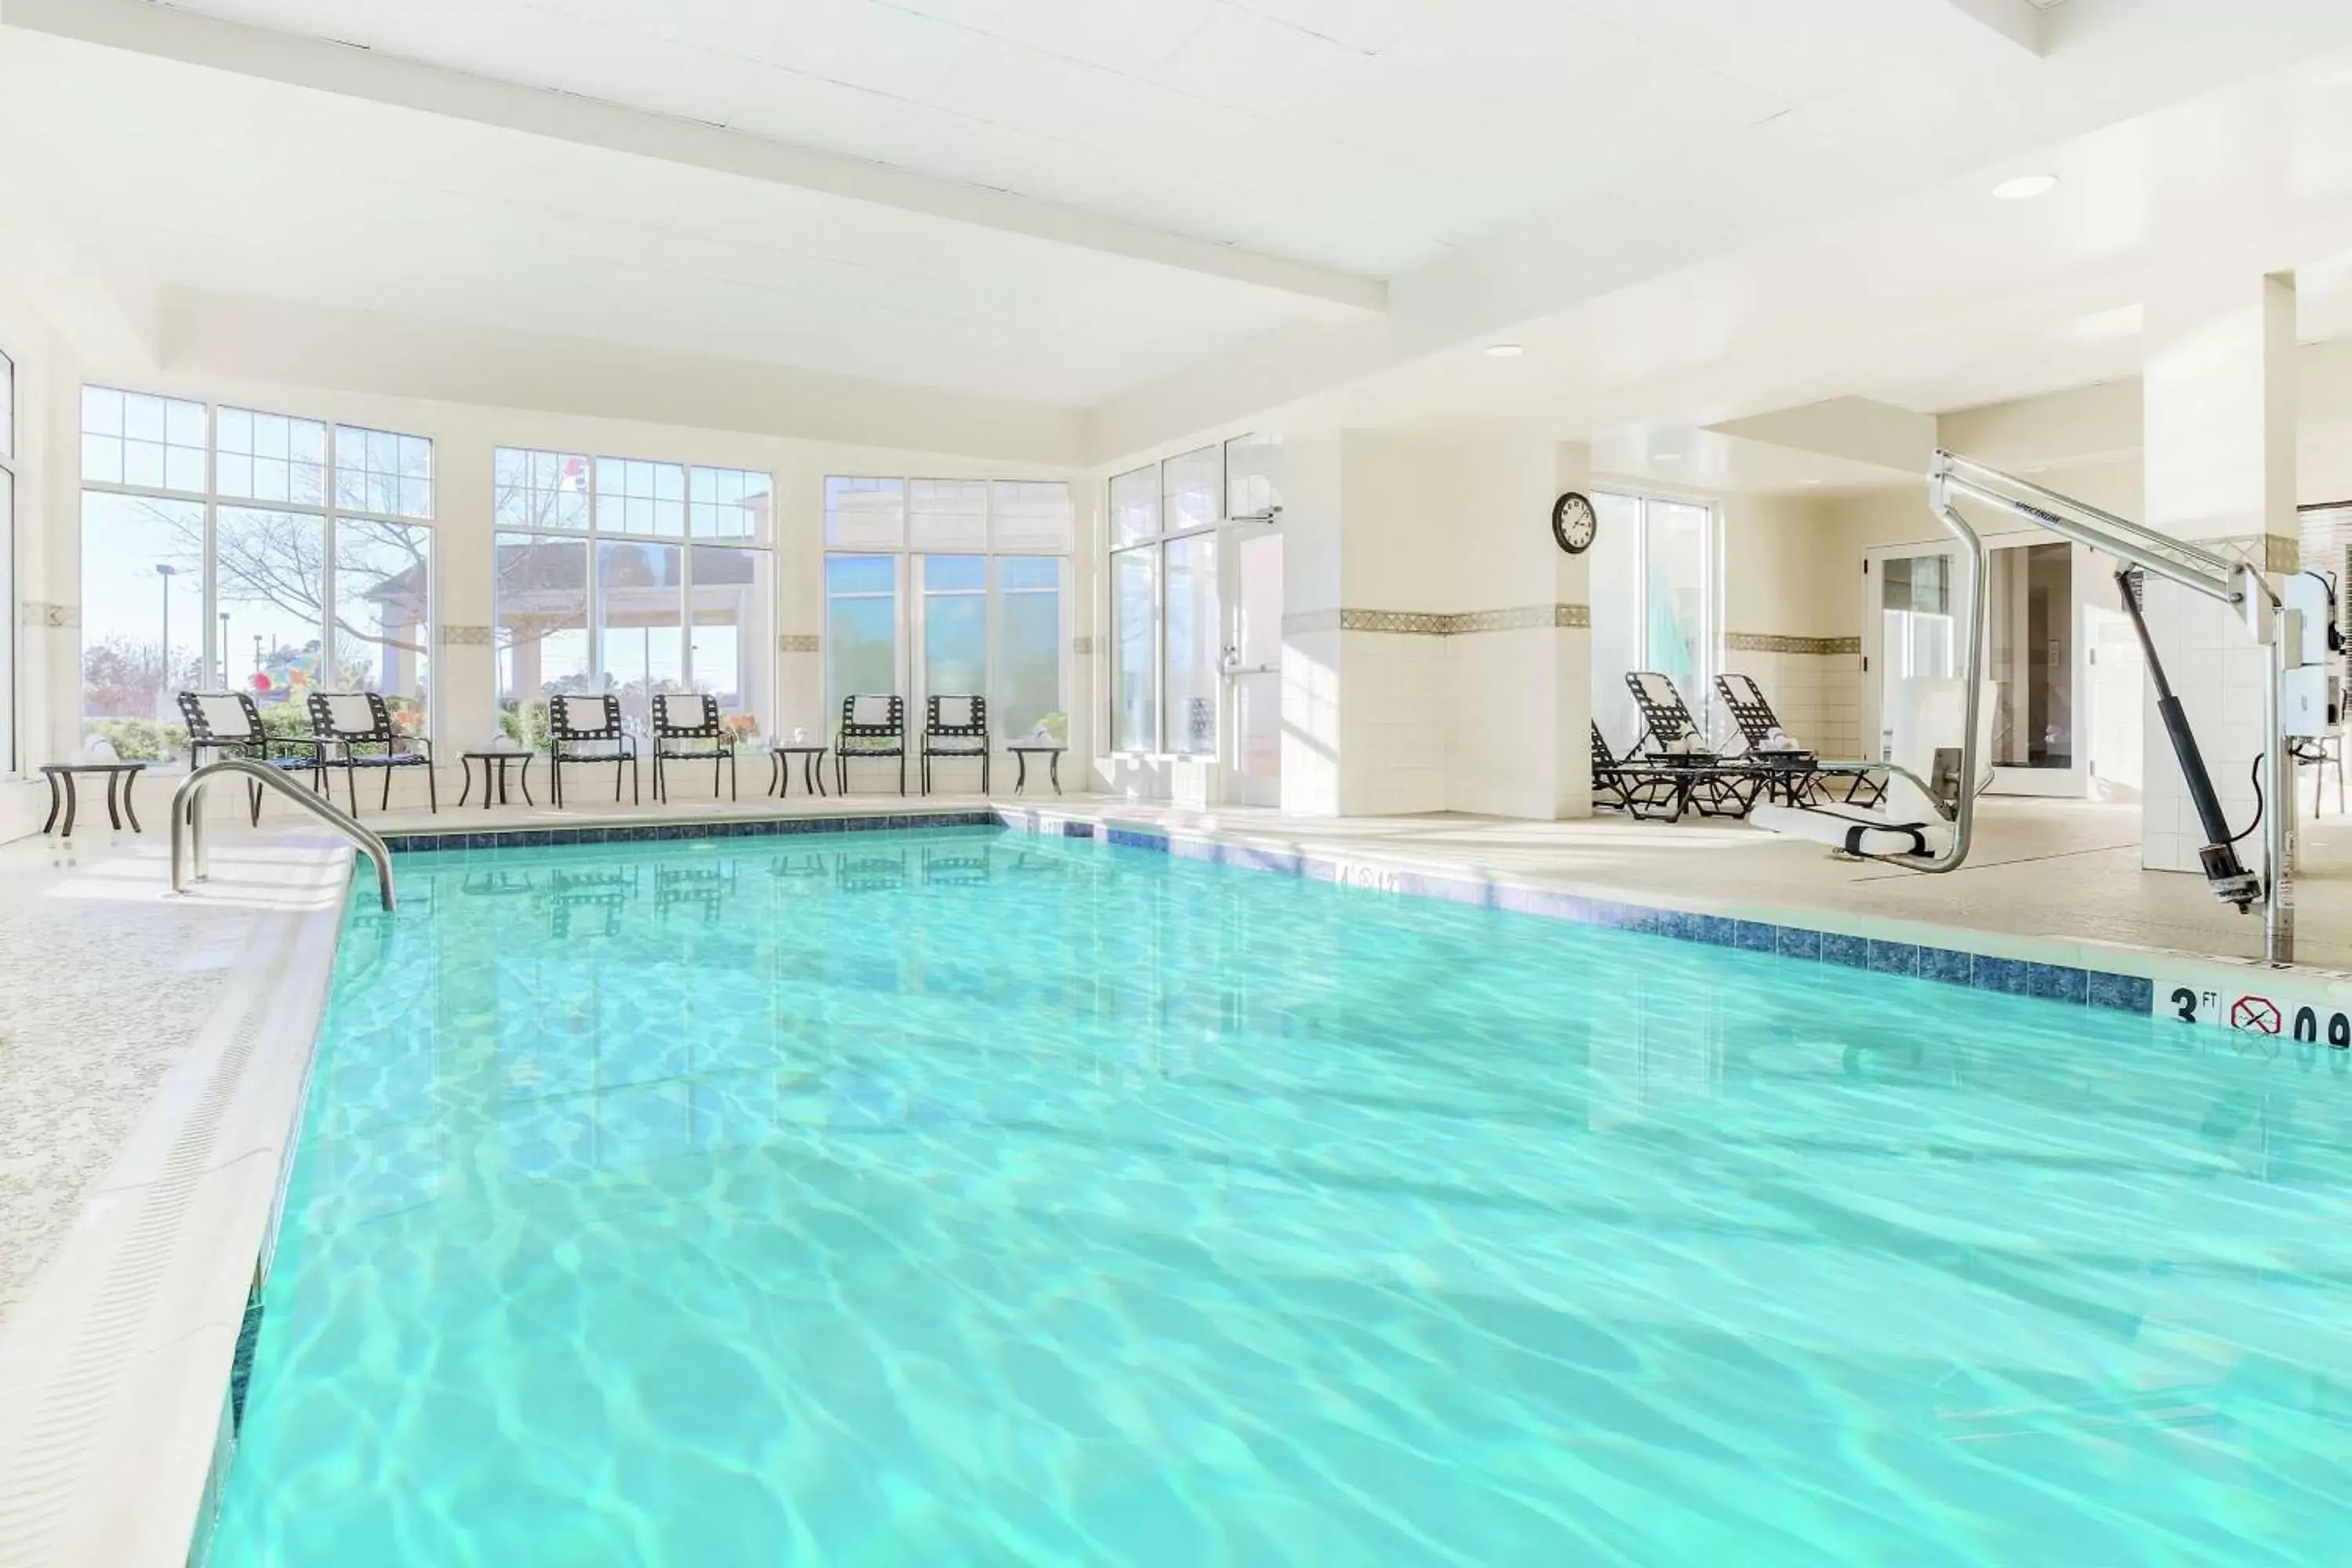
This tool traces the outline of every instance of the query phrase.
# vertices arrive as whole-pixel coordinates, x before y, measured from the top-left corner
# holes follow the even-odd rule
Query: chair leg
[[[656,803],[662,804],[667,802],[665,774],[662,753],[657,748],[654,755],[652,763]],[[618,798],[616,777],[616,799]]]
[[[437,815],[437,784],[435,765],[429,758],[425,765],[425,775],[427,781],[429,814]]]
[[[907,765],[903,744],[898,757],[899,784],[898,792],[903,799],[906,794]]]
[[[642,805],[642,778],[638,757],[632,750],[627,758],[632,791],[632,804]]]
[[[620,803],[622,796],[622,787],[626,759],[616,754],[615,783],[614,799],[616,804]],[[656,770],[658,773],[658,762],[656,762]]]
[[[383,786],[380,809],[388,813],[394,769],[388,760],[383,770],[384,773]]]
[[[247,786],[249,797],[250,819],[252,825],[257,827],[262,801],[262,788],[257,784],[249,782]],[[71,779],[68,775],[68,786]]]

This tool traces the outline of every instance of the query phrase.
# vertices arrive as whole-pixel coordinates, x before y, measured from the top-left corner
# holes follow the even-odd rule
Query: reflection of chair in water
[[[836,885],[845,891],[897,890],[907,886],[908,871],[905,852],[842,854],[835,867]]]
[[[924,847],[921,851],[922,880],[925,885],[971,885],[988,881],[992,871],[986,847]]]
[[[533,886],[529,873],[512,868],[466,872],[461,885],[462,890],[468,894],[486,896],[503,896],[529,893]]]
[[[602,910],[604,915],[600,934],[610,937],[618,934],[620,911],[637,896],[637,872],[634,866],[587,869],[551,870],[551,905],[553,933],[560,938],[574,935],[572,921],[574,910]]]
[[[786,890],[798,890],[791,885],[808,886],[828,879],[831,872],[828,857],[821,853],[802,853],[778,857],[769,867],[769,875],[788,886]]]
[[[709,866],[656,866],[656,915],[664,916],[672,909],[686,904],[698,909],[709,921],[717,922],[726,900],[735,891],[735,869],[732,862]]]

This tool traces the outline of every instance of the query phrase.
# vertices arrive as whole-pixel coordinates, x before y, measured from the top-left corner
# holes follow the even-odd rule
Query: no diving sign
[[[2231,1005],[2229,1022],[2231,1028],[2274,1036],[2283,1032],[2284,1017],[2279,1005],[2264,995],[2246,994],[2239,997]]]
[[[2305,1003],[2266,991],[2247,991],[2183,982],[2169,987],[2159,985],[2155,994],[2156,1014],[2186,1023],[2209,1025],[2258,1037],[2289,1037],[2299,1045],[2324,1046],[2341,1051],[2352,1051],[2352,1011],[2333,1003]]]

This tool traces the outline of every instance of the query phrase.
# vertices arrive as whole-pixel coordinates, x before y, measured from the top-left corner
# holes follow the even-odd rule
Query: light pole
[[[219,611],[220,635],[218,646],[218,668],[221,685],[225,690],[232,685],[229,674],[229,661],[231,657],[229,638],[230,611]]]
[[[172,680],[172,652],[170,639],[169,609],[173,578],[179,574],[179,569],[168,563],[158,563],[154,569],[159,577],[162,593],[162,674],[156,701],[159,718],[168,721],[171,710],[165,705]]]

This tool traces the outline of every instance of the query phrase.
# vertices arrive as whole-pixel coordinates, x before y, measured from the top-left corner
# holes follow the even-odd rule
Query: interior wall
[[[1858,680],[1861,657],[1851,632],[1841,629],[1832,602],[1852,595],[1829,507],[1822,500],[1785,496],[1730,496],[1724,503],[1722,668],[1748,675],[1759,682],[1785,731],[1826,757],[1856,755]],[[1718,728],[1729,731],[1727,716],[1718,715]]]
[[[0,756],[0,842],[38,830],[47,808],[47,792],[37,771],[45,755],[40,741],[45,710],[42,695],[52,684],[54,666],[73,633],[55,624],[64,619],[64,605],[42,589],[54,552],[48,540],[47,457],[50,445],[48,384],[55,355],[50,334],[26,289],[6,269],[0,269],[0,348],[16,363],[16,432],[14,514],[13,605],[0,602],[0,633],[12,637],[16,763],[13,771]]]

